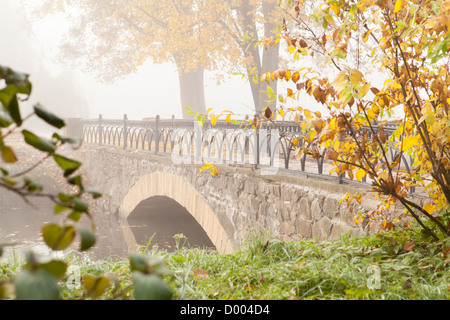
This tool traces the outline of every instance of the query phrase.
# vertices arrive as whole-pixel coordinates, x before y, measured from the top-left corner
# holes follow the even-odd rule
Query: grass
[[[391,233],[359,238],[354,238],[344,235],[338,240],[319,243],[313,240],[285,241],[264,237],[260,234],[251,235],[241,249],[231,254],[220,254],[215,251],[182,248],[182,236],[178,235],[178,250],[172,253],[154,248],[150,250],[150,243],[142,250],[143,254],[163,259],[171,271],[165,279],[172,287],[175,299],[221,299],[263,299],[267,300],[294,299],[407,299],[434,300],[450,298],[450,239],[433,244],[422,238],[411,240],[412,234]],[[70,279],[78,279],[81,274],[90,274],[96,276],[108,274],[118,285],[99,298],[108,299],[133,299],[132,282],[128,259],[113,259],[90,262],[74,256],[67,258],[69,264],[74,265],[75,271],[68,273],[66,277],[60,281],[62,299],[85,299],[83,287],[74,288],[70,284]],[[9,277],[20,269],[18,259],[9,263],[0,262],[0,280]],[[407,241],[410,245],[404,246]]]
[[[344,236],[338,241],[318,243],[312,240],[286,242],[258,237],[251,238],[246,248],[235,253],[226,255],[196,250],[180,250],[175,254],[163,256],[175,273],[174,287],[180,299],[362,299],[444,299],[449,296],[450,274],[448,268],[449,262],[442,250],[450,243],[444,243],[433,245],[416,246],[413,250],[407,251],[402,249],[403,245],[394,241],[391,236],[385,234],[384,238],[377,236],[355,239]]]

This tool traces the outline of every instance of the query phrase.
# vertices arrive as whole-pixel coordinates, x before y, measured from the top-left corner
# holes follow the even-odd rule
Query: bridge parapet
[[[228,123],[224,120],[219,120],[214,127],[207,121],[200,128],[196,120],[182,119],[162,119],[158,116],[141,120],[129,120],[125,114],[123,119],[103,119],[101,115],[96,119],[79,120],[72,119],[69,128],[74,127],[85,142],[83,143],[119,147],[131,150],[139,150],[157,154],[171,156],[174,162],[188,164],[192,163],[196,164],[207,163],[235,165],[248,165],[262,169],[262,174],[273,174],[284,168],[284,174],[294,174],[300,172],[312,174],[324,179],[333,180],[339,184],[351,182],[344,174],[329,173],[331,168],[331,160],[324,161],[324,157],[314,159],[306,153],[297,162],[292,143],[294,138],[300,138],[299,144],[304,143],[299,123],[292,121],[285,121],[276,125],[268,122],[263,122],[256,131],[248,127],[248,116],[239,123]],[[401,164],[406,171],[411,172],[413,159],[400,152],[391,146],[387,155],[393,163],[398,157],[402,157]],[[397,127],[397,123],[391,122],[384,129],[388,138]],[[361,130],[367,131],[370,137],[372,133],[369,127],[362,127]],[[371,183],[370,179],[363,177],[363,183]],[[326,149],[318,150],[322,155],[326,155]],[[415,187],[410,187],[410,194],[415,193]]]

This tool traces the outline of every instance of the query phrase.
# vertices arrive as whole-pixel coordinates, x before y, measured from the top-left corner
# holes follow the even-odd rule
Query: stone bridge
[[[111,122],[109,129],[100,116],[99,121],[77,121],[73,118],[69,125],[69,134],[83,134],[85,145],[82,158],[83,166],[89,172],[95,172],[93,183],[96,189],[108,195],[102,200],[103,211],[113,215],[126,227],[127,218],[144,199],[160,196],[171,198],[185,208],[204,230],[218,251],[229,252],[235,250],[252,231],[261,231],[275,237],[288,240],[301,238],[334,239],[345,233],[360,235],[367,232],[362,224],[356,225],[353,219],[354,213],[358,211],[366,212],[374,208],[375,202],[369,197],[365,197],[359,207],[352,213],[344,206],[338,207],[338,200],[346,193],[368,190],[368,184],[352,181],[342,176],[331,176],[323,173],[326,163],[306,160],[297,162],[298,168],[288,160],[292,158],[287,148],[269,148],[267,167],[262,164],[262,154],[258,151],[256,156],[251,150],[262,146],[261,141],[271,142],[259,136],[243,135],[242,144],[238,143],[237,134],[230,141],[231,147],[218,148],[216,153],[223,161],[217,161],[218,175],[213,177],[208,170],[199,172],[203,162],[210,162],[212,154],[210,147],[216,143],[216,147],[221,146],[227,141],[224,137],[219,144],[217,136],[207,141],[202,135],[201,144],[209,146],[201,152],[201,161],[195,161],[197,153],[190,144],[184,153],[181,148],[176,149],[176,143],[183,144],[179,137],[168,139],[170,132],[158,131],[147,122],[131,123]],[[137,244],[128,228],[122,228],[130,247]],[[276,170],[268,171],[268,167],[274,168],[275,161],[279,164]],[[191,142],[195,140],[195,131],[187,140]],[[191,130],[185,128],[181,137],[185,137],[186,130]],[[227,160],[243,159],[233,163]],[[228,155],[223,155],[226,150],[230,151]],[[182,159],[191,161],[174,161]],[[299,133],[292,129],[293,134]]]

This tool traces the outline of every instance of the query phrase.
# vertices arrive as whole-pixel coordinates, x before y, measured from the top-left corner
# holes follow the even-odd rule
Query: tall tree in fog
[[[23,103],[22,107],[25,113],[31,112],[33,103],[45,101],[45,106],[50,110],[56,112],[63,117],[87,117],[88,115],[86,98],[83,93],[73,74],[65,72],[51,72],[43,61],[46,54],[45,50],[36,45],[33,33],[20,22],[19,13],[13,1],[0,1],[0,42],[2,44],[0,52],[0,65],[6,65],[28,74],[31,74],[30,79],[34,82],[33,93],[29,101]],[[42,126],[40,122],[32,118],[26,122],[26,126],[33,127],[34,130],[40,130]]]
[[[238,64],[244,67],[248,77],[255,108],[255,112],[260,113],[263,108],[267,106],[274,110],[274,105],[277,101],[265,102],[267,96],[264,92],[267,88],[265,82],[255,81],[251,79],[258,78],[266,72],[272,72],[278,69],[279,59],[279,45],[266,46],[265,50],[260,53],[260,47],[253,44],[255,42],[273,38],[276,36],[277,24],[281,21],[280,13],[277,6],[278,0],[227,0],[227,6],[228,14],[224,14],[218,21],[224,30],[224,33],[232,38],[228,42],[234,41],[234,44],[239,48],[240,56],[243,60]],[[271,85],[276,97],[277,87],[277,83],[273,82]]]
[[[153,0],[75,0],[71,1],[57,0],[46,0],[32,12],[45,15],[63,11],[68,15],[68,19],[76,17],[66,42],[61,47],[62,58],[66,61],[71,60],[97,75],[100,79],[111,81],[134,71],[147,60],[157,63],[172,62],[176,65],[179,77],[181,104],[201,113],[206,113],[204,93],[204,70],[210,70],[219,73],[238,69],[243,70],[250,76],[259,76],[264,72],[277,70],[278,64],[278,47],[272,47],[261,54],[248,40],[255,41],[275,34],[277,20],[275,16],[277,0],[188,0],[167,1]],[[265,107],[263,89],[263,84],[249,81],[256,112]],[[187,116],[183,107],[183,116]],[[154,77],[161,76],[155,73]]]

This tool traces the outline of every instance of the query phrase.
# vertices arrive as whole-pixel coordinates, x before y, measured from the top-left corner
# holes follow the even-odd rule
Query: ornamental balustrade
[[[291,142],[298,137],[300,145],[305,142],[302,138],[303,134],[298,123],[291,121],[278,122],[276,126],[270,122],[263,121],[258,126],[258,130],[254,130],[248,120],[248,116],[238,123],[228,122],[219,119],[214,127],[206,120],[200,128],[196,120],[178,119],[162,119],[158,116],[137,121],[128,119],[126,114],[121,120],[103,119],[101,114],[97,119],[81,120],[81,127],[84,143],[118,147],[131,150],[139,150],[156,154],[171,156],[174,163],[207,163],[237,165],[250,165],[261,168],[262,174],[282,173],[287,174],[305,174],[319,178],[333,180],[339,183],[354,183],[343,174],[329,174],[327,168],[331,168],[331,161],[324,160],[327,149],[319,150],[322,156],[317,160],[307,154],[303,154],[298,160]],[[388,151],[389,160],[394,162],[398,157],[402,157],[401,167],[411,173],[413,159],[391,146]],[[397,128],[397,123],[389,122],[384,130],[388,138]],[[364,125],[360,130],[367,131],[370,138],[373,134],[372,129]],[[369,179],[365,177],[362,182],[370,183]],[[410,187],[410,193],[414,193],[416,188]],[[373,130],[378,130],[376,125]]]

